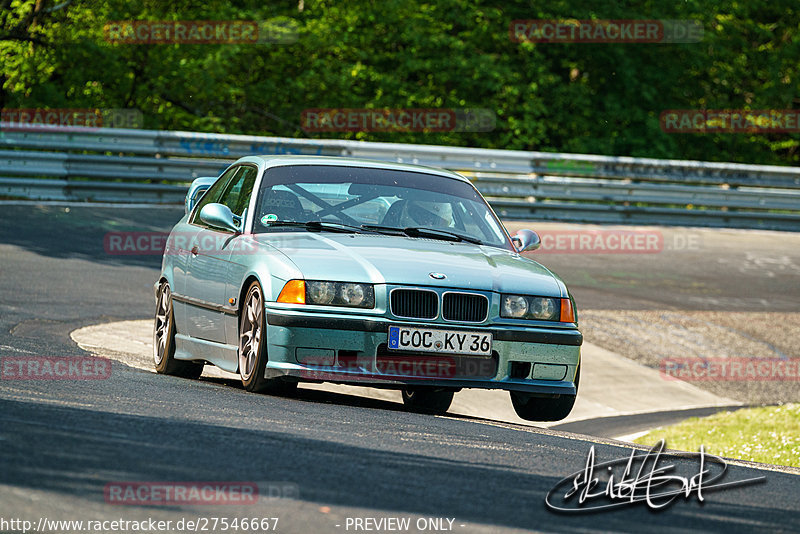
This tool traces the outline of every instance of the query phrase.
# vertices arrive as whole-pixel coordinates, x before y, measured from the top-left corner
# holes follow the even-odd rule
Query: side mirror
[[[239,225],[235,220],[235,216],[227,206],[217,203],[212,203],[204,206],[201,210],[199,216],[200,220],[213,227],[238,233],[241,231]]]
[[[205,192],[213,185],[217,178],[213,177],[201,177],[194,180],[190,186],[185,198],[185,213],[187,214],[191,212]]]
[[[539,236],[535,231],[524,229],[519,231],[511,238],[518,252],[530,251],[538,249],[541,245],[541,241]]]

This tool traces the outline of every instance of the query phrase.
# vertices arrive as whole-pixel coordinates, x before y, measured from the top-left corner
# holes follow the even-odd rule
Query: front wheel
[[[154,334],[153,338],[155,370],[159,373],[196,379],[202,374],[203,365],[188,361],[183,361],[174,359],[175,349],[175,336],[176,332],[171,294],[169,284],[165,282],[159,286],[154,321]]]
[[[404,404],[409,411],[439,415],[445,414],[449,408],[452,402],[454,394],[453,390],[446,390],[426,388],[407,388],[402,390],[402,396]]]
[[[576,390],[576,395],[563,395],[553,398],[547,398],[537,397],[531,394],[513,391],[510,392],[511,401],[515,411],[520,418],[530,421],[559,421],[567,417],[571,411],[576,401],[580,375],[580,369],[578,369],[575,382]]]
[[[297,382],[291,382],[280,378],[268,379],[264,377],[268,360],[266,345],[265,306],[262,290],[258,282],[253,282],[249,288],[241,311],[240,326],[239,355],[239,372],[242,383],[245,389],[252,392],[267,392],[281,394],[288,394],[297,388]]]

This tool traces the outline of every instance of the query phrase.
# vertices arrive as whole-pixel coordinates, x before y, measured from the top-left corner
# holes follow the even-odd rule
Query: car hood
[[[543,266],[514,252],[494,247],[430,239],[370,234],[343,234],[323,232],[293,231],[258,234],[253,238],[263,246],[275,247],[288,257],[307,280],[339,280],[344,281],[444,287],[502,292],[515,292],[545,296],[567,296],[562,291],[562,286],[553,274]],[[443,273],[446,278],[438,280],[431,277],[430,273]]]

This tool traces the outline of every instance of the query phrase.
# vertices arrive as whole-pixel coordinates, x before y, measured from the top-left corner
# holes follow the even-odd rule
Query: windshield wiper
[[[339,223],[320,221],[309,221],[305,222],[295,221],[278,221],[271,221],[265,226],[270,227],[296,227],[305,228],[312,231],[327,231],[347,233],[356,233],[362,230],[360,227]]]
[[[464,242],[475,244],[482,245],[482,241],[476,238],[444,230],[422,227],[410,227],[404,228],[374,225],[361,225],[362,229],[377,231],[384,233],[392,233],[396,235],[405,235],[411,237],[424,237],[436,239],[441,239],[449,241]]]
[[[476,238],[445,230],[422,227],[410,227],[403,230],[408,235],[413,237],[448,238],[454,241],[461,241],[474,244],[483,245],[482,241]]]
[[[312,231],[327,231],[347,233],[357,233],[363,231],[375,232],[379,233],[412,237],[423,237],[458,242],[466,242],[480,245],[484,243],[476,238],[444,230],[422,227],[409,227],[405,228],[365,224],[357,226],[340,223],[320,221],[309,221],[305,222],[295,221],[272,221],[266,226],[271,227],[296,227],[305,228]]]
[[[394,235],[407,236],[407,235],[403,228],[394,227],[377,225],[363,224],[360,227],[361,229],[390,235]]]

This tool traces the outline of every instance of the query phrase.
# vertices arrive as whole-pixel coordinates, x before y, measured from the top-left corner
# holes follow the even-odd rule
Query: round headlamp
[[[548,298],[531,298],[531,308],[530,313],[533,318],[543,320],[550,320],[554,318],[559,309],[554,299]]]
[[[309,304],[315,304],[326,305],[332,302],[336,295],[336,287],[334,283],[325,281],[314,281],[306,283],[306,291]]]
[[[366,290],[362,284],[348,283],[343,283],[340,287],[340,297],[345,304],[351,306],[359,306],[364,303],[366,296]]]
[[[527,299],[522,296],[508,295],[503,298],[502,305],[502,316],[514,318],[521,318],[525,316],[528,311],[529,307]]]

